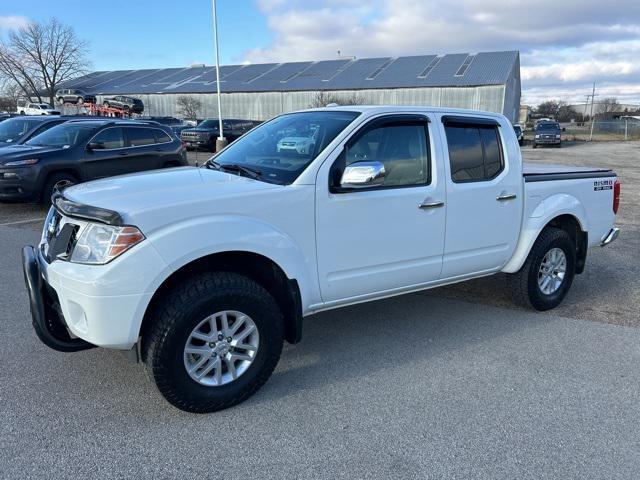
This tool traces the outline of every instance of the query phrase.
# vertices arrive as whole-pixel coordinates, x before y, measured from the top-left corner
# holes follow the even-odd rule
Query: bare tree
[[[198,113],[202,106],[202,102],[197,98],[193,96],[189,95],[180,95],[177,100],[178,113],[183,116],[187,119],[194,120],[198,117]]]
[[[49,97],[49,102],[53,104],[56,91],[61,83],[65,81],[86,73],[89,67],[87,56],[87,43],[79,39],[72,28],[64,25],[56,19],[52,19],[45,23],[33,22],[18,30],[10,33],[8,39],[0,42],[0,75],[18,86],[22,93],[28,97],[36,97],[41,102],[43,96]]]
[[[5,111],[12,112],[17,110],[17,102],[21,94],[21,90],[19,86],[14,83],[10,81],[6,81],[2,83],[0,90],[0,111]]]
[[[536,109],[536,114],[542,117],[551,117],[555,118],[561,106],[561,102],[554,100],[551,100],[540,103]]]
[[[345,95],[338,95],[334,93],[322,91],[318,91],[309,106],[309,108],[320,108],[325,107],[330,104],[345,105],[361,105],[365,103],[365,99],[357,94]]]
[[[619,111],[622,108],[618,102],[617,98],[613,97],[607,97],[598,102],[598,115],[605,118],[609,118],[613,112]]]

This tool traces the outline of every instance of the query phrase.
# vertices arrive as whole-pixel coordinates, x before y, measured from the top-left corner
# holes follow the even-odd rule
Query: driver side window
[[[429,168],[429,154],[426,124],[421,123],[401,123],[397,124],[388,124],[369,130],[346,150],[345,164],[347,166],[356,162],[365,162],[370,161],[383,163],[386,172],[383,187],[397,187],[417,185],[426,185],[430,183]]]

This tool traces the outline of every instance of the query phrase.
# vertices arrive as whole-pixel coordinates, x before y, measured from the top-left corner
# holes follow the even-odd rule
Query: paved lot
[[[611,165],[622,175],[623,197],[619,219],[624,234],[609,248],[590,252],[586,274],[579,276],[565,305],[544,315],[514,308],[504,296],[500,277],[324,313],[307,319],[303,343],[286,347],[274,376],[256,396],[236,408],[210,415],[189,415],[171,408],[152,388],[140,366],[130,364],[119,354],[98,349],[74,354],[60,354],[41,345],[31,330],[18,256],[21,244],[38,242],[40,222],[14,223],[44,215],[41,207],[0,204],[0,227],[0,405],[0,478],[83,478],[87,477],[190,478],[284,478],[635,478],[640,470],[640,328],[609,324],[638,325],[640,229],[640,143],[580,145],[534,151],[524,148],[528,160]]]

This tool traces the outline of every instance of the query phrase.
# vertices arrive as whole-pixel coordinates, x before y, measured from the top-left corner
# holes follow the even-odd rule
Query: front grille
[[[76,240],[79,229],[79,225],[72,223],[68,223],[65,218],[61,216],[58,212],[54,210],[52,215],[50,215],[46,224],[43,236],[42,251],[45,258],[48,263],[57,258],[66,258],[71,252]]]
[[[183,138],[195,139],[199,139],[201,135],[199,133],[195,132],[182,132],[181,134]]]

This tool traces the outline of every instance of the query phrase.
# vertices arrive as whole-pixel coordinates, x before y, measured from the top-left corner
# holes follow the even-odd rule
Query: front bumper
[[[49,290],[48,286],[43,280],[37,256],[34,248],[30,246],[25,246],[22,251],[23,271],[25,283],[28,293],[33,327],[38,338],[46,345],[55,350],[66,352],[79,351],[95,347],[81,339],[72,337],[69,333],[63,317],[60,312],[57,296]]]
[[[166,265],[151,245],[139,244],[119,258],[105,265],[82,265],[56,259],[48,264],[39,249],[28,247],[23,248],[23,266],[26,284],[29,295],[34,328],[39,338],[47,345],[56,350],[67,351],[81,350],[90,346],[128,350],[136,344],[144,314]]]
[[[31,167],[3,167],[0,164],[0,200],[26,200],[36,198],[40,194],[37,184],[37,168]]]

